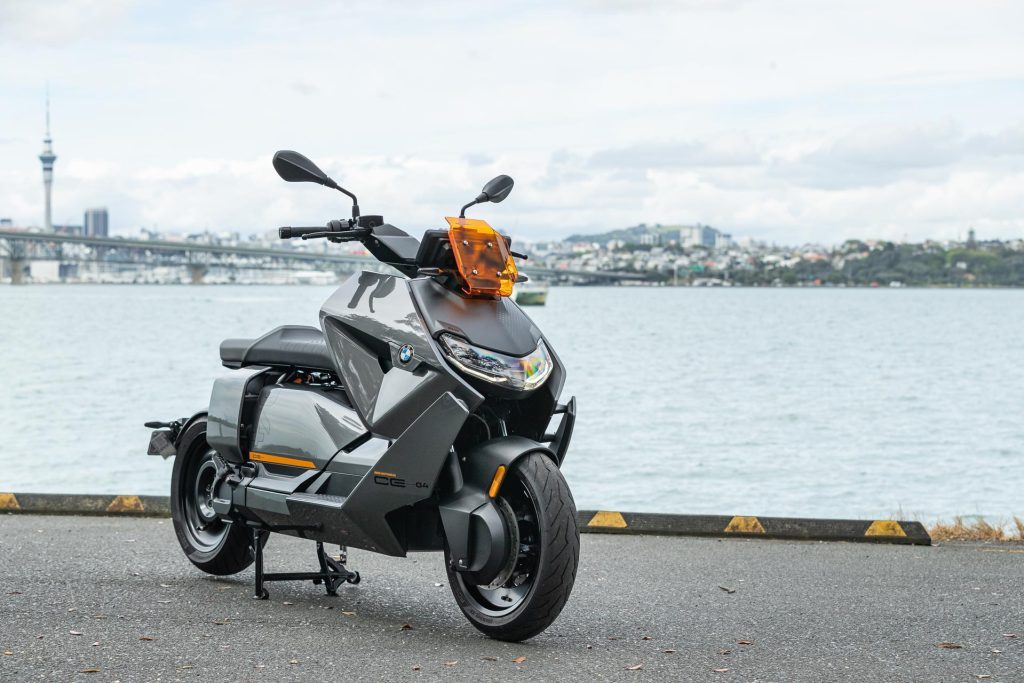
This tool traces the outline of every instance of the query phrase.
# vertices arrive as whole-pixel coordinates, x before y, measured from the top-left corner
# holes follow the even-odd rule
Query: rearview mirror
[[[510,176],[502,174],[489,181],[483,188],[481,192],[474,200],[462,207],[459,217],[465,217],[465,210],[473,205],[485,202],[499,203],[507,197],[513,188],[514,182]]]
[[[279,176],[287,182],[313,182],[323,185],[332,186],[333,184],[329,177],[314,163],[306,157],[298,152],[287,150],[275,152],[272,163]]]
[[[510,193],[514,185],[514,181],[509,175],[499,175],[488,182],[483,188],[480,195],[477,199],[478,202],[483,201],[494,203],[501,203]]]

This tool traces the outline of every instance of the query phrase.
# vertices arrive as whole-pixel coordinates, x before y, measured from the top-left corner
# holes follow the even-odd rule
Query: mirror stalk
[[[351,198],[353,203],[352,212],[352,218],[358,220],[360,214],[360,210],[358,205],[358,201],[355,195],[337,184],[332,178],[327,177],[323,184],[327,187],[338,190],[340,192]]]
[[[476,199],[462,207],[459,218],[465,218],[465,213],[466,209],[471,207],[479,203]]]

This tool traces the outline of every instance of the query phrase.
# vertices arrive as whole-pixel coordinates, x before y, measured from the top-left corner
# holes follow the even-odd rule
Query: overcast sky
[[[786,243],[837,242],[849,237],[904,239],[957,238],[973,225],[982,237],[1024,238],[1024,2],[799,2],[608,0],[516,3],[462,2],[135,2],[128,0],[1,0],[0,5],[0,215],[25,226],[42,224],[41,151],[45,82],[50,84],[55,153],[54,221],[80,225],[87,206],[109,206],[113,233],[133,233],[141,226],[170,231],[217,230],[266,231],[280,224],[315,225],[349,213],[343,196],[316,186],[284,184],[269,165],[275,149],[303,151],[358,197],[365,213],[377,213],[413,234],[440,226],[494,174],[509,173],[518,184],[508,200],[474,212],[499,228],[532,240],[644,223],[708,223],[733,234]]]

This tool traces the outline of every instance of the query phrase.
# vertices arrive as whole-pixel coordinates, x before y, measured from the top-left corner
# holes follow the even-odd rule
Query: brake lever
[[[315,238],[321,238],[326,237],[333,240],[342,241],[357,240],[371,235],[371,229],[367,228],[356,228],[345,230],[330,230],[306,234],[301,236],[303,240]]]

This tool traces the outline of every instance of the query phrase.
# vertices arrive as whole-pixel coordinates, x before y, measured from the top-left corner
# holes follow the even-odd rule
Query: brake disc
[[[495,498],[497,507],[505,522],[508,530],[510,543],[508,553],[508,559],[491,583],[481,587],[490,590],[494,590],[501,587],[510,580],[517,564],[520,541],[518,523],[510,504],[502,498]]]

